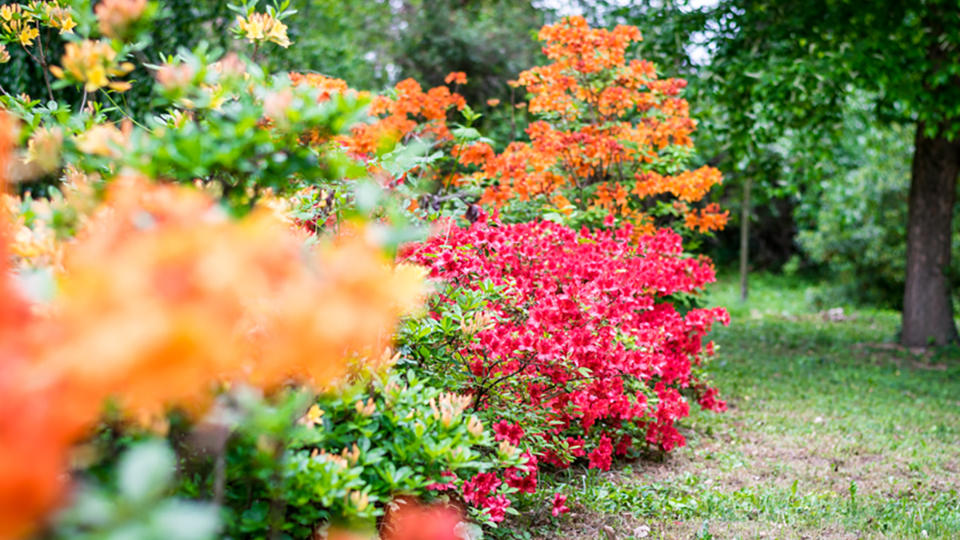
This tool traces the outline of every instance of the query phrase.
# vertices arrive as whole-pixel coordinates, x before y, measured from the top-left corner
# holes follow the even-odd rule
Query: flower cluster
[[[267,42],[272,42],[284,48],[288,48],[291,43],[287,34],[287,26],[272,14],[266,13],[252,13],[245,17],[237,16],[235,31],[239,36],[257,45]]]
[[[505,494],[497,492],[502,483],[495,473],[479,473],[465,483],[463,487],[463,499],[467,503],[481,508],[489,514],[491,521],[498,522],[504,520],[506,510],[510,505],[510,501]]]
[[[687,83],[679,79],[658,79],[654,64],[640,59],[626,60],[630,44],[641,39],[636,27],[619,26],[613,30],[591,29],[582,17],[571,17],[541,29],[539,36],[550,63],[523,71],[512,84],[526,89],[530,97],[528,111],[543,118],[531,123],[526,130],[531,142],[515,142],[484,164],[483,174],[494,182],[486,190],[482,202],[496,207],[515,199],[525,200],[540,196],[565,204],[570,201],[555,199],[559,189],[596,187],[590,207],[616,213],[651,233],[650,216],[646,215],[640,201],[666,192],[687,202],[699,201],[712,186],[721,182],[720,172],[710,166],[672,176],[652,172],[671,159],[662,152],[670,146],[689,147],[696,122],[689,117],[689,106],[679,95]],[[710,210],[688,210],[685,224],[703,231],[723,228],[727,214]]]
[[[411,78],[398,82],[393,90],[394,96],[376,96],[370,106],[370,114],[377,119],[372,123],[355,126],[350,136],[343,141],[351,151],[360,155],[374,154],[384,141],[396,141],[415,136],[447,140],[451,138],[450,131],[446,122],[448,110],[452,108],[462,109],[466,104],[462,96],[452,91],[446,86],[438,86],[424,92],[420,84]],[[456,80],[465,82],[465,77]]]
[[[93,396],[120,395],[120,401],[133,411],[152,412],[171,404],[203,407],[212,381],[241,379],[269,389],[294,378],[321,387],[342,373],[345,352],[368,353],[382,350],[385,333],[398,315],[413,305],[418,295],[418,271],[410,267],[393,270],[359,234],[346,235],[333,247],[304,253],[300,240],[268,212],[258,212],[238,223],[227,220],[207,197],[191,189],[153,186],[137,178],[121,178],[111,184],[107,208],[95,215],[77,240],[65,253],[60,296],[53,306],[57,315],[53,333],[63,345],[52,350],[53,364]],[[74,400],[76,409],[87,403],[99,409],[99,401],[83,397]]]
[[[61,60],[62,66],[53,66],[49,69],[58,78],[84,85],[84,91],[93,92],[105,87],[118,91],[128,90],[131,86],[128,82],[111,81],[111,78],[124,76],[135,68],[131,63],[119,61],[117,52],[109,42],[85,40],[81,42],[68,42],[65,46],[65,53]]]
[[[688,413],[688,403],[679,390],[706,396],[700,403],[720,411],[725,405],[698,379],[695,368],[713,348],[702,344],[713,321],[729,321],[724,309],[692,309],[683,315],[667,300],[672,294],[697,292],[716,277],[708,260],[686,257],[682,252],[680,235],[664,229],[653,235],[636,237],[630,226],[595,232],[573,230],[558,224],[541,221],[512,225],[482,219],[465,229],[451,224],[422,244],[408,246],[403,254],[409,260],[430,267],[431,275],[465,288],[475,288],[486,279],[507,289],[502,298],[490,305],[497,322],[492,327],[480,330],[464,355],[472,359],[470,367],[478,381],[510,376],[519,381],[513,398],[537,410],[550,427],[547,437],[568,442],[573,456],[588,456],[591,467],[608,468],[613,456],[625,454],[637,432],[649,443],[668,450],[685,443],[674,424]],[[498,438],[514,444],[525,435],[519,426],[503,422],[493,426]],[[555,465],[565,466],[570,460],[547,451],[542,459]]]
[[[39,30],[36,23],[37,19],[37,15],[31,10],[25,9],[19,4],[7,4],[0,7],[0,29],[3,33],[5,38],[18,42],[24,47],[29,47],[33,45],[33,41],[39,37]]]

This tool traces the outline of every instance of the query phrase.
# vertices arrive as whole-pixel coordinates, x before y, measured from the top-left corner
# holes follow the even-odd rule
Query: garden
[[[793,8],[767,1],[661,2],[367,1],[2,0],[0,15],[0,539],[215,539],[402,540],[712,538],[954,538],[960,535],[960,354],[953,306],[960,274],[950,260],[960,247],[954,216],[960,156],[960,13],[946,1],[874,9],[905,12],[880,22],[858,3],[805,0]],[[897,79],[889,74],[905,61],[919,67]]]

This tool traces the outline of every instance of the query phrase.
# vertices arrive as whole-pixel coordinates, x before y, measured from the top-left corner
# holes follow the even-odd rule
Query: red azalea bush
[[[460,355],[467,360],[478,409],[514,403],[533,411],[541,427],[535,435],[506,420],[493,426],[498,439],[515,446],[522,437],[544,462],[563,468],[575,457],[588,457],[590,467],[608,469],[614,456],[626,454],[637,436],[666,452],[686,442],[674,424],[690,412],[685,394],[698,400],[703,408],[720,411],[727,406],[696,374],[705,356],[711,355],[714,347],[703,339],[714,321],[730,321],[724,308],[678,310],[671,301],[673,295],[698,292],[716,277],[710,260],[683,254],[680,235],[665,229],[631,242],[632,226],[588,232],[545,221],[506,225],[496,220],[481,219],[466,228],[451,223],[423,243],[406,247],[401,257],[429,268],[432,276],[461,287],[474,289],[491,282],[503,291],[486,306],[491,323],[481,328]],[[535,469],[505,475],[505,480],[531,490],[536,486]],[[498,404],[487,390],[490,381],[512,381]]]

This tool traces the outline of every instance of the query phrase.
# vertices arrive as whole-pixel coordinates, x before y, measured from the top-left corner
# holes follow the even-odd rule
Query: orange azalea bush
[[[446,121],[448,110],[455,108],[460,111],[466,104],[462,96],[442,85],[424,92],[420,84],[412,79],[404,79],[393,88],[393,96],[378,95],[373,97],[368,110],[372,119],[371,123],[361,123],[353,126],[349,134],[335,139],[357,157],[370,158],[385,146],[414,137],[432,137],[442,141],[452,138]],[[318,74],[289,73],[289,77],[294,84],[309,86],[320,90],[320,100],[328,100],[334,95],[350,95],[370,98],[369,92],[359,92],[350,88],[345,81]],[[324,143],[331,139],[315,134],[309,134],[306,141],[310,143]],[[448,77],[448,81],[466,82],[465,74],[457,73],[455,78]]]
[[[560,210],[569,211],[573,206],[564,194],[573,193],[581,205],[616,214],[635,222],[647,234],[653,230],[648,201],[664,194],[674,197],[687,227],[705,231],[722,228],[728,215],[713,204],[699,210],[690,207],[722,180],[719,170],[707,166],[673,175],[660,172],[677,164],[666,151],[672,147],[692,147],[691,135],[697,123],[689,117],[688,103],[679,95],[687,83],[680,79],[659,79],[653,63],[639,59],[627,60],[629,46],[642,38],[636,27],[620,26],[612,30],[590,28],[582,17],[571,17],[541,29],[539,39],[545,43],[543,51],[551,63],[524,71],[512,85],[525,88],[529,94],[528,112],[540,117],[526,129],[530,142],[515,142],[484,164],[483,171],[494,182],[486,189],[482,202],[499,207],[511,200],[544,197]]]

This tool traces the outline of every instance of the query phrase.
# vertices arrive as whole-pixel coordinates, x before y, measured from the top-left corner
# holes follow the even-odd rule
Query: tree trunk
[[[946,277],[951,255],[952,216],[956,197],[956,186],[960,169],[960,135],[950,141],[941,132],[932,138],[924,134],[924,125],[921,121],[917,127],[909,197],[907,243],[907,260],[901,340],[904,346],[923,347],[932,344],[941,345],[958,340],[958,334],[954,319],[950,285]]]
[[[748,297],[749,250],[749,230],[751,214],[751,189],[752,179],[747,177],[744,184],[741,217],[740,240],[740,284],[741,302],[745,302]]]

